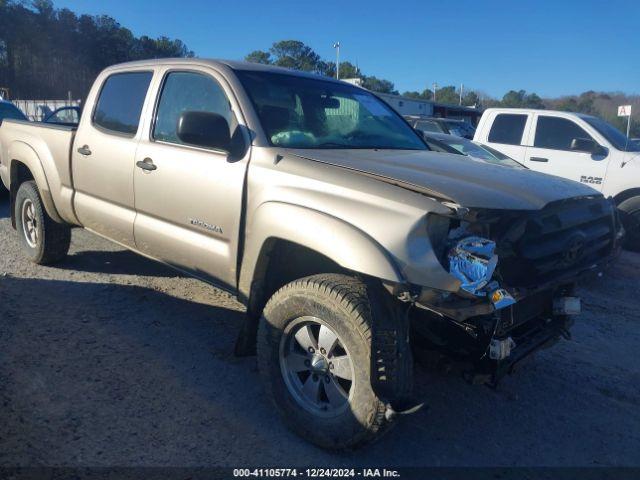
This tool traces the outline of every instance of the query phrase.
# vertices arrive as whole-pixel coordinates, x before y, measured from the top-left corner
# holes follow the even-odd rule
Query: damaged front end
[[[550,345],[562,337],[568,338],[573,315],[580,313],[580,300],[575,295],[575,281],[588,273],[599,273],[619,251],[621,232],[613,203],[601,197],[565,200],[551,204],[539,211],[488,210],[456,208],[451,216],[429,215],[428,223],[430,240],[443,267],[460,282],[460,289],[454,293],[423,287],[413,292],[412,300],[418,308],[411,309],[413,331],[432,357],[449,366],[456,366],[471,382],[495,384],[523,360],[539,349]]]

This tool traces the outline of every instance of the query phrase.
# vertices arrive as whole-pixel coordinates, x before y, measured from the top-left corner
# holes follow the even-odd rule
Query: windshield
[[[625,146],[627,151],[633,151],[635,152],[640,151],[640,143],[632,140],[627,141],[627,137],[619,130],[610,124],[600,118],[588,116],[584,116],[581,118],[595,129],[613,145],[617,150],[625,151]]]
[[[462,137],[469,134],[469,132],[460,125],[458,124],[450,124],[449,126],[448,124],[449,132],[450,134]]]
[[[426,145],[415,132],[399,115],[383,102],[365,90],[349,85],[317,79],[267,72],[240,71],[236,72],[253,104],[269,141],[272,145],[286,148],[331,149],[345,148],[354,149],[393,149],[426,150]]]
[[[462,154],[486,161],[488,163],[517,168],[524,168],[522,165],[509,157],[485,146],[463,138],[451,136],[442,136],[437,138],[438,140]]]
[[[443,133],[445,132],[438,122],[426,120],[416,122],[416,129],[420,130],[424,132],[432,132]]]
[[[5,102],[0,102],[0,123],[4,119],[8,119],[27,120],[24,114],[16,107],[13,104]]]
[[[460,124],[462,129],[463,130],[468,134],[472,136],[475,134],[475,128],[471,125],[465,122],[464,122]]]

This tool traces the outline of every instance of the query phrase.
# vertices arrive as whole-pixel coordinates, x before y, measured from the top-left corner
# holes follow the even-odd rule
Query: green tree
[[[268,51],[258,50],[253,51],[246,56],[244,60],[256,63],[270,64],[287,68],[315,73],[335,78],[336,72],[335,62],[324,60],[310,47],[298,40],[282,40],[274,43]],[[361,78],[363,87],[376,92],[398,94],[392,81],[371,76],[363,75],[355,65],[348,61],[342,61],[340,65],[340,78]]]
[[[254,63],[263,64],[272,64],[271,54],[267,51],[255,50],[248,54],[245,58],[246,61]]]
[[[574,97],[568,97],[561,99],[558,103],[554,105],[554,109],[571,112],[579,112],[578,103]]]
[[[399,94],[395,89],[394,85],[390,80],[380,79],[374,76],[363,76],[363,82],[362,86],[367,89],[375,92],[391,94]]]
[[[463,99],[462,102],[464,106],[472,106],[481,107],[481,103],[479,95],[474,91],[468,91],[463,95]]]
[[[340,79],[353,78],[359,78],[360,74],[359,69],[354,65],[347,61],[343,61],[345,62],[340,62]],[[335,62],[325,62],[325,67],[322,72],[325,75],[331,77],[335,77]]]
[[[501,103],[503,107],[509,107],[518,108],[524,106],[524,99],[527,93],[523,90],[516,91],[514,90],[509,90],[503,97]]]
[[[544,103],[540,97],[536,94],[535,93],[531,93],[525,97],[525,107],[528,108],[541,109],[545,109],[546,107]]]
[[[408,91],[403,93],[402,95],[406,97],[418,99],[423,100],[432,100],[433,98],[433,93],[430,89],[426,89],[421,92],[415,91]]]
[[[502,107],[523,108],[529,108],[542,109],[546,108],[545,104],[537,94],[533,93],[529,94],[524,90],[511,90],[503,96],[501,104]]]
[[[273,64],[283,67],[303,71],[319,73],[323,73],[323,69],[327,67],[323,64],[319,55],[303,42],[295,40],[285,40],[274,43],[269,52],[274,58]]]
[[[76,99],[85,95],[99,71],[112,64],[137,59],[194,56],[182,41],[162,37],[155,39],[144,36],[138,38],[129,30],[123,27],[113,17],[83,15],[79,16],[67,9],[55,9],[51,0],[0,0],[0,86],[10,88],[11,98],[66,98],[69,90]]]
[[[597,94],[593,91],[582,92],[578,98],[577,103],[577,111],[587,114],[596,114],[595,100],[597,99]]]
[[[435,94],[435,98],[436,102],[440,103],[451,104],[459,104],[459,94],[455,86],[446,86],[437,90]]]

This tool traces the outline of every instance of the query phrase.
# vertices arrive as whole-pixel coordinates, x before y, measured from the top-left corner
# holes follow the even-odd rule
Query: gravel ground
[[[261,393],[255,358],[237,358],[231,353],[244,309],[227,294],[121,249],[84,231],[75,229],[69,260],[54,268],[34,266],[23,259],[10,224],[6,199],[0,205],[0,465],[5,466],[347,466],[549,466],[640,465],[640,369],[638,359],[640,340],[640,255],[625,252],[610,272],[580,288],[586,310],[573,329],[573,338],[539,354],[515,375],[507,378],[497,390],[469,385],[457,377],[417,370],[417,394],[425,398],[429,408],[400,421],[396,428],[374,445],[351,454],[329,454],[303,442],[284,428]]]

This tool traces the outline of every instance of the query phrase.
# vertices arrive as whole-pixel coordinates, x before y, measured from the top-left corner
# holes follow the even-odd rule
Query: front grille
[[[499,271],[505,284],[514,287],[529,287],[552,280],[567,272],[587,267],[606,256],[612,251],[614,240],[614,207],[607,199],[599,198],[572,200],[551,204],[541,211],[526,215],[515,221],[498,241]]]

